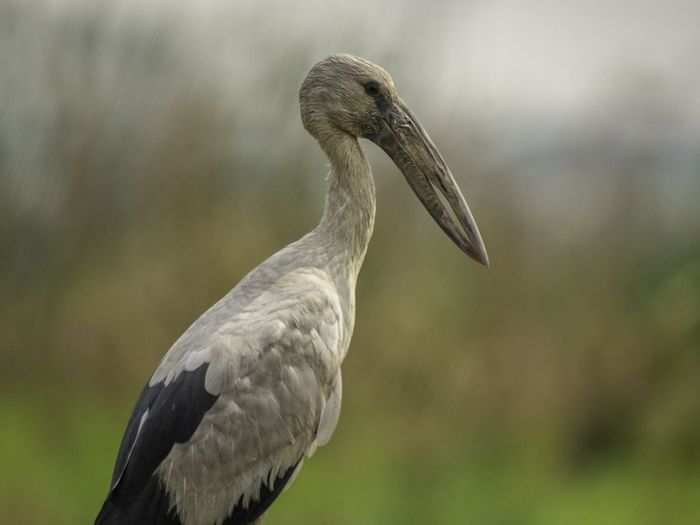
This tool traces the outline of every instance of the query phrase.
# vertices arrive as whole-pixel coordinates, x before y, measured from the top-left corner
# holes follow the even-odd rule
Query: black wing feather
[[[209,365],[205,363],[193,371],[184,371],[166,386],[161,382],[152,386],[146,385],[132,413],[118,453],[109,493],[106,501],[96,520],[96,525],[149,523],[168,525],[180,523],[169,509],[169,501],[154,472],[169,453],[174,444],[187,442],[194,433],[204,416],[218,397],[207,392],[205,385],[206,372]],[[147,416],[141,426],[142,418],[147,412]]]
[[[187,442],[191,438],[204,416],[218,398],[205,390],[205,380],[208,364],[204,364],[192,372],[181,372],[176,379],[165,386],[162,382],[152,386],[146,385],[131,415],[118,453],[108,496],[96,520],[94,525],[182,525],[175,510],[170,508],[169,497],[155,472],[175,444]],[[298,462],[278,476],[271,489],[265,484],[261,487],[259,499],[250,502],[246,509],[239,500],[222,525],[250,525],[263,514],[280,494],[291,478],[297,466]],[[140,423],[147,412],[147,417]]]
[[[116,504],[112,497],[108,497],[95,521],[95,525],[182,525],[174,509],[170,509],[169,498],[159,479],[155,476],[151,476],[142,491],[126,503]]]

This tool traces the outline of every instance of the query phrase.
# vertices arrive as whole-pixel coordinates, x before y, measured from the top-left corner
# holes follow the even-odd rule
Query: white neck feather
[[[350,270],[350,277],[355,281],[362,265],[373,230],[376,206],[375,187],[369,164],[356,138],[340,131],[326,137],[321,145],[331,162],[330,183],[324,213],[316,231],[323,236],[339,265],[338,271],[344,266]]]

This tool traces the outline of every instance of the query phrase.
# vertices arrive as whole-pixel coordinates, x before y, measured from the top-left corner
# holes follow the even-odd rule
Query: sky
[[[494,2],[484,2],[473,8],[468,16],[462,17],[464,32],[455,32],[449,49],[448,69],[470,78],[472,83],[494,104],[522,104],[565,111],[578,108],[597,95],[607,76],[626,70],[653,71],[664,77],[673,89],[687,90],[684,94],[700,93],[698,58],[700,51],[700,2],[677,0],[669,2],[588,0],[584,2],[499,0]]]
[[[400,59],[403,49],[409,49],[415,60],[422,60],[421,69],[438,80],[451,103],[455,100],[497,111],[527,110],[565,113],[585,110],[591,99],[599,96],[610,76],[632,71],[651,72],[659,76],[675,96],[686,98],[690,113],[700,121],[700,69],[697,58],[700,53],[700,2],[689,0],[585,0],[447,0],[442,2],[343,0],[294,2],[275,0],[194,0],[179,2],[177,11],[170,0],[111,0],[115,13],[130,12],[140,17],[181,18],[188,27],[203,34],[202,46],[209,46],[207,39],[220,34],[216,28],[235,32],[240,25],[257,30],[270,46],[281,47],[298,39],[316,35],[316,46],[326,54],[337,51],[365,52],[380,48]],[[88,0],[47,0],[48,4],[58,11],[90,5]],[[355,42],[355,49],[337,49],[341,43]]]
[[[169,0],[113,0],[115,11],[136,12],[139,17],[181,17],[185,24],[205,35],[202,46],[208,46],[207,38],[243,26],[259,31],[261,40],[276,48],[314,34],[316,44],[322,54],[343,50],[369,54],[371,49],[379,49],[401,60],[402,49],[410,50],[412,60],[421,61],[421,70],[438,80],[449,102],[463,102],[495,111],[527,110],[563,113],[581,111],[605,89],[611,76],[636,71],[658,75],[674,96],[683,97],[695,119],[700,122],[700,70],[697,57],[700,53],[700,2],[689,0],[656,1],[652,0],[588,0],[581,2],[562,0],[485,0],[429,2],[392,0],[382,2],[359,0],[350,3],[338,0],[295,2],[272,0],[195,0],[179,3],[175,13]],[[86,5],[85,0],[50,0],[56,10]],[[348,41],[354,43],[356,49],[336,49]],[[262,59],[248,54],[249,60]]]

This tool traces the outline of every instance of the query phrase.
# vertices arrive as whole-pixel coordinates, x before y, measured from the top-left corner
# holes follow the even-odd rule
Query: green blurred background
[[[469,262],[432,223],[394,167],[373,145],[367,144],[379,189],[376,231],[359,284],[357,327],[345,368],[344,411],[333,441],[310,461],[292,488],[274,505],[266,522],[273,524],[663,525],[700,524],[700,91],[698,5],[694,2],[440,2],[223,2],[1,0],[0,5],[0,347],[0,446],[2,523],[21,525],[91,523],[105,495],[118,444],[133,402],[163,353],[194,319],[265,257],[313,227],[322,208],[326,161],[298,120],[297,89],[310,65],[337,50],[366,56],[391,70],[402,93],[440,147],[468,197],[489,248],[493,266],[487,271]]]

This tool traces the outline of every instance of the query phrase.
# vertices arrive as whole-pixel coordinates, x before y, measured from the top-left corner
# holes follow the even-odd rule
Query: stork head
[[[363,59],[349,55],[334,55],[315,64],[302,84],[300,91],[301,116],[305,127],[323,146],[340,133],[372,141],[387,153],[402,172],[410,186],[433,218],[454,243],[464,252],[479,263],[488,266],[488,256],[476,223],[463,196],[442,156],[424,128],[399,96],[391,76],[381,67]]]

